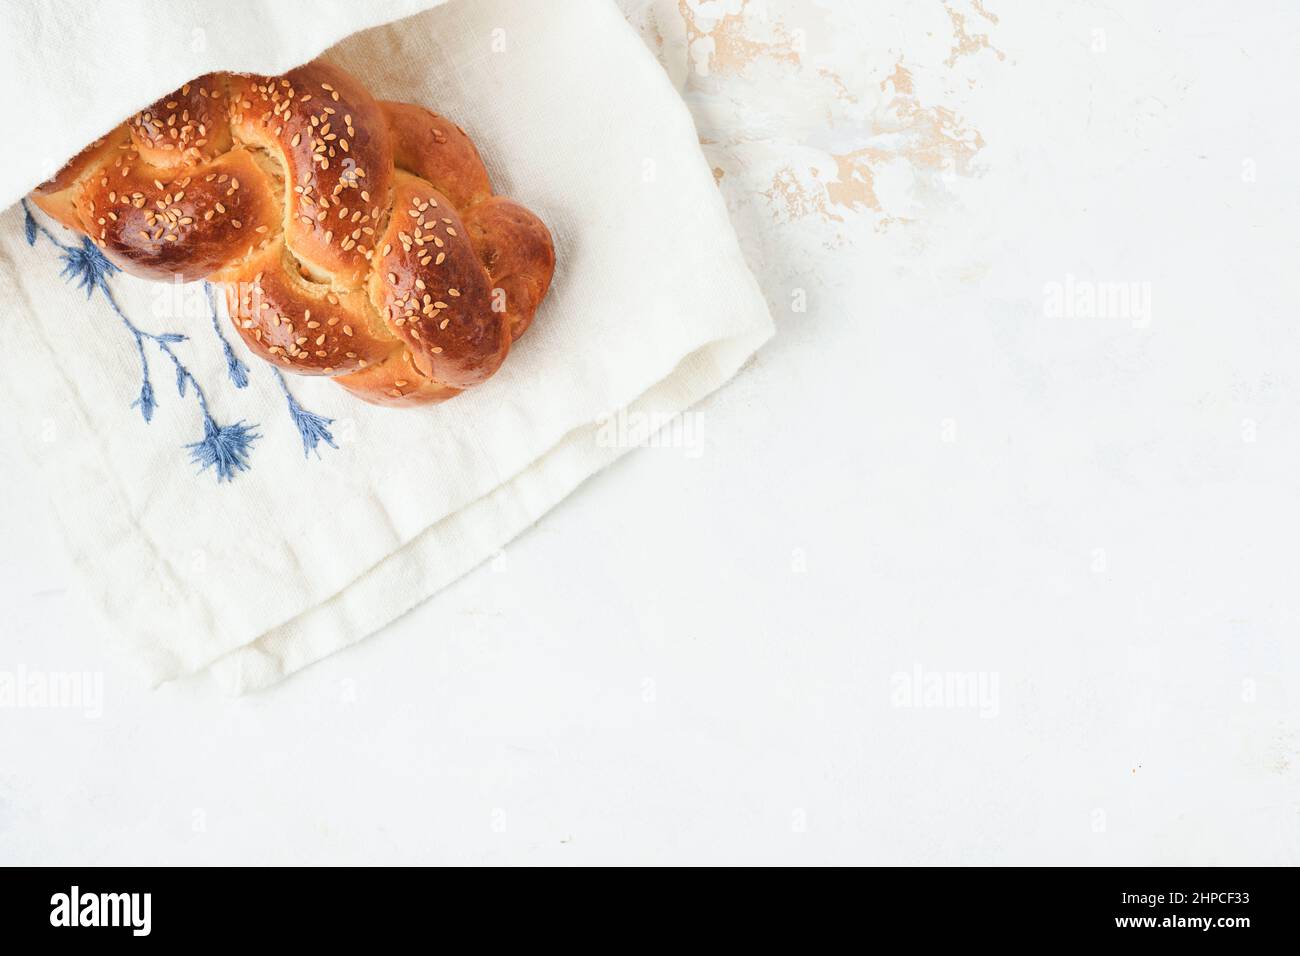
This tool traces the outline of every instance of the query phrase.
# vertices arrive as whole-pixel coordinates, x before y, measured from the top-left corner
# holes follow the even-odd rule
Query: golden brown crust
[[[277,235],[280,218],[279,193],[247,149],[237,147],[205,165],[166,169],[144,164],[135,152],[125,152],[85,182],[76,204],[81,224],[111,260],[132,274],[166,280],[178,274],[187,282],[211,276]]]
[[[136,114],[126,123],[132,144],[142,160],[154,166],[171,167],[207,162],[231,148],[231,134],[225,76],[221,74],[207,74],[187,83],[179,90]]]
[[[226,289],[228,313],[244,343],[260,357],[298,374],[335,375],[363,368],[366,364],[379,362],[398,347],[398,342],[375,325],[373,310],[363,289],[335,292],[328,286],[309,282],[294,269],[281,236],[227,278]]]
[[[67,228],[83,232],[76,208],[76,200],[80,192],[81,183],[105,164],[110,162],[124,149],[129,148],[129,136],[124,126],[119,126],[85,148],[52,177],[33,191],[32,198],[36,205]]]
[[[333,380],[355,395],[373,404],[401,407],[437,403],[455,397],[461,390],[438,383],[426,377],[414,367],[411,354],[408,350],[401,349],[394,352],[383,362],[354,373],[338,377]]]
[[[318,276],[350,286],[360,285],[370,270],[370,254],[389,207],[394,159],[388,129],[378,104],[359,82],[341,70],[315,61],[279,77],[235,77],[232,81],[232,129],[242,141],[261,147],[282,167],[289,201],[285,225],[288,244],[302,262]]]
[[[524,207],[504,197],[493,197],[466,212],[465,223],[475,252],[487,271],[494,288],[493,308],[505,313],[512,341],[519,338],[531,323],[536,310],[549,288],[555,265],[554,247],[549,232],[541,220]]]
[[[391,131],[394,162],[396,166],[428,181],[458,209],[466,209],[491,197],[492,193],[487,173],[475,146],[463,129],[448,119],[421,107],[406,103],[381,101],[380,105]]]
[[[371,283],[371,295],[382,319],[412,353],[415,367],[427,377],[456,389],[478,384],[493,374],[504,360],[510,341],[501,315],[491,310],[491,290],[486,272],[470,243],[463,223],[448,199],[423,179],[399,171],[389,228],[383,237],[378,264]]]
[[[277,78],[212,73],[193,81],[139,113],[77,156],[33,194],[33,201],[53,218],[91,238],[113,262],[137,276],[226,282],[228,312],[241,338],[256,355],[294,373],[332,376],[349,391],[376,404],[403,406],[442,401],[491,377],[504,361],[512,341],[526,329],[549,285],[555,262],[551,237],[542,222],[518,204],[492,195],[487,173],[471,140],[456,123],[415,105],[376,101],[357,80],[338,68],[317,60]]]

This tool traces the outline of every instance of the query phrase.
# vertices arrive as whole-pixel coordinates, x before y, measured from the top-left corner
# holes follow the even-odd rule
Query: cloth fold
[[[323,380],[282,376],[244,351],[201,287],[145,283],[103,268],[86,244],[21,205],[0,214],[0,291],[10,360],[0,385],[14,439],[47,490],[76,566],[113,632],[155,682],[207,669],[232,693],[262,687],[377,630],[493,554],[581,483],[637,443],[603,424],[614,414],[662,422],[722,385],[772,332],[770,316],[741,252],[686,109],[659,66],[608,0],[459,0],[347,38],[325,55],[358,75],[378,96],[424,104],[458,121],[477,142],[497,191],[527,204],[550,226],[559,264],[551,293],[498,375],[447,404],[419,410],[376,409]]]

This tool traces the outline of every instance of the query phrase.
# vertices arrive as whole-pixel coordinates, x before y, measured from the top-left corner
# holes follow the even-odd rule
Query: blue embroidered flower
[[[146,422],[150,422],[156,406],[152,385],[147,376],[143,381],[140,394],[137,400],[133,402],[131,407],[139,407]]]
[[[150,342],[172,362],[178,395],[184,399],[192,388],[203,418],[204,438],[185,446],[201,471],[213,468],[219,482],[230,481],[237,472],[248,470],[251,447],[261,435],[243,421],[222,427],[211,414],[205,392],[171,346],[188,341],[185,335],[173,332],[152,333],[135,326],[118,305],[107,280],[121,271],[86,237],[77,244],[65,244],[35,218],[24,199],[24,233],[30,246],[42,235],[59,250],[63,267],[61,275],[86,291],[88,299],[99,290],[118,319],[133,337],[141,369],[141,388],[131,408],[139,408],[145,423],[151,422],[158,403],[152,381],[145,343]],[[309,411],[295,399],[279,369],[272,368],[302,441],[306,458],[315,450],[318,458],[320,441],[337,448],[330,427],[334,420]],[[205,284],[213,330],[222,346],[228,376],[236,388],[243,389],[249,384],[249,368],[237,355],[220,326],[215,292],[211,285]]]
[[[304,450],[304,457],[309,457],[310,453],[315,450],[319,459],[318,443],[323,440],[332,447],[338,448],[328,427],[334,420],[311,412],[302,407],[290,392],[283,375],[278,369],[273,369],[288,403],[290,414],[302,438]]]
[[[112,264],[88,238],[83,237],[80,246],[62,246],[61,258],[65,265],[60,275],[76,282],[79,287],[85,289],[88,300],[97,288],[108,294],[107,278],[121,270]]]
[[[247,458],[252,442],[261,437],[242,422],[227,426],[218,426],[210,416],[205,415],[205,436],[203,440],[186,446],[191,452],[192,461],[200,465],[202,470],[215,466],[219,481],[229,481],[237,470],[242,472],[248,468]]]
[[[44,236],[60,250],[64,267],[61,274],[86,290],[88,299],[97,289],[101,292],[112,310],[134,339],[141,366],[142,383],[139,395],[130,407],[139,407],[146,423],[151,422],[157,404],[144,343],[150,341],[172,362],[178,395],[184,398],[191,385],[203,418],[204,436],[201,440],[187,445],[192,460],[203,470],[214,468],[219,482],[228,481],[239,471],[247,470],[251,446],[261,436],[242,421],[232,425],[222,426],[212,417],[206,395],[198,381],[175,353],[173,345],[187,341],[186,336],[174,332],[153,333],[143,330],[130,321],[116,301],[107,279],[119,271],[89,239],[83,238],[79,245],[69,245],[62,242],[48,229],[35,220],[28,203],[23,200],[25,236],[33,246],[38,236]],[[228,371],[238,387],[247,383],[247,369],[237,360],[222,336],[226,349]]]

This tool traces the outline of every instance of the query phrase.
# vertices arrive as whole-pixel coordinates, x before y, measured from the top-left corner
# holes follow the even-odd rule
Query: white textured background
[[[228,701],[200,681],[144,691],[105,646],[74,592],[34,487],[0,463],[1,668],[102,672],[104,713],[0,707],[0,863],[483,862],[1300,863],[1300,630],[1295,609],[1300,516],[1300,330],[1297,326],[1300,178],[1295,102],[1300,15],[1288,4],[1082,3],[996,0],[621,0],[622,8],[689,100],[708,156],[778,322],[778,336],[735,382],[696,410],[685,447],[644,448],[588,484],[496,560],[383,633],[264,694]],[[1135,282],[1151,306],[1140,316],[1054,315],[1046,290],[1069,279],[1076,289]],[[979,706],[899,707],[900,676],[979,674],[997,691]]]

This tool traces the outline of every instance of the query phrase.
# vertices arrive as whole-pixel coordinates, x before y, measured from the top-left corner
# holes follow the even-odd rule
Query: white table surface
[[[0,598],[5,608],[0,667],[102,673],[103,712],[0,707],[0,863],[650,862],[1211,864],[1300,862],[1300,638],[1296,610],[1300,501],[1300,327],[1296,311],[1300,169],[1294,104],[1300,16],[1291,5],[877,0],[620,0],[684,93],[778,325],[778,336],[733,383],[697,408],[688,447],[643,448],[588,483],[494,561],[373,638],[261,694],[229,700],[202,679],[147,690],[105,646],[61,554],[38,486],[0,462]],[[1081,296],[1134,282],[1138,314],[1053,308],[1053,282]],[[967,674],[981,682],[976,700],[924,693]]]

